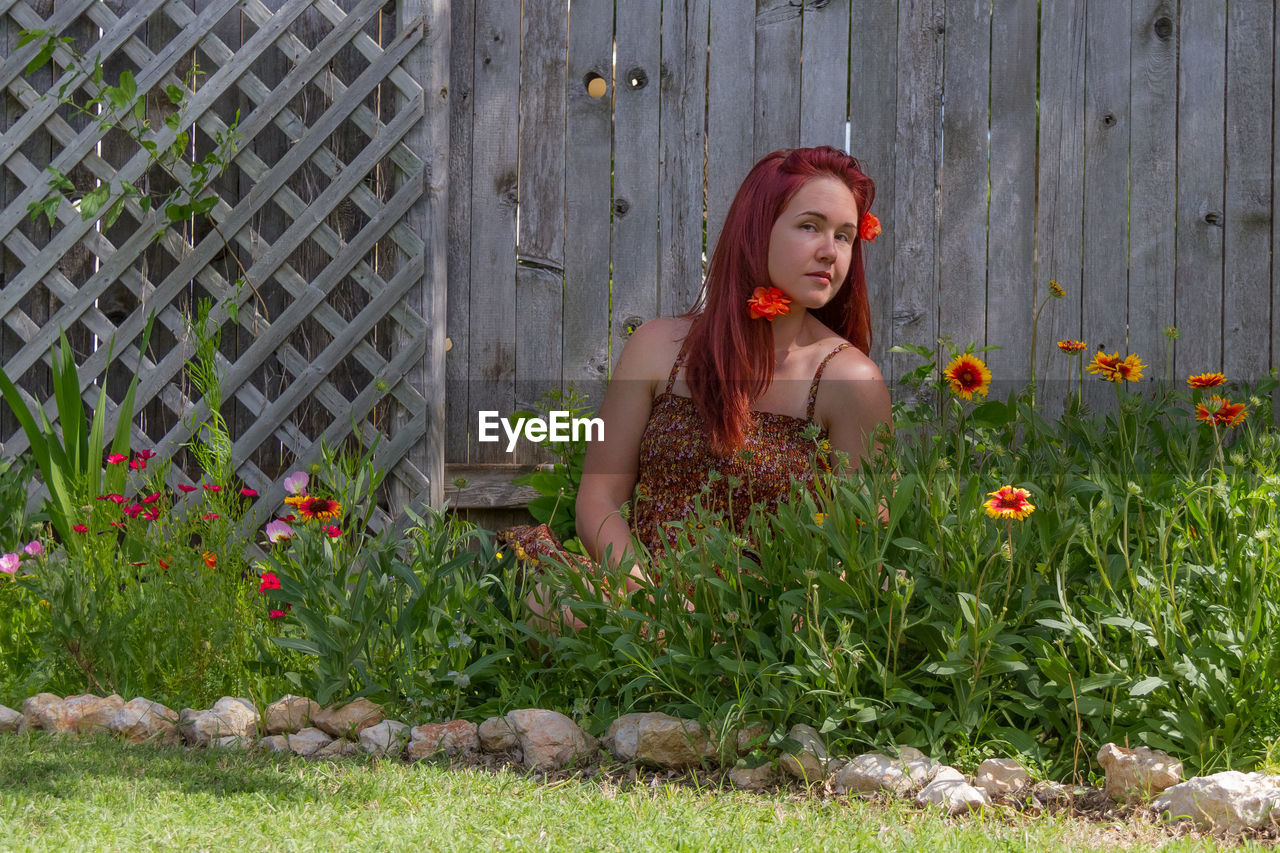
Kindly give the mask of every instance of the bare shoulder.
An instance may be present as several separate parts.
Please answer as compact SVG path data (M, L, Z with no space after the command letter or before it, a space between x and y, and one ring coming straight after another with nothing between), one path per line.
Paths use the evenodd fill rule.
M621 374L627 378L634 379L665 380L691 325L688 319L676 317L652 319L639 327L627 338L615 375Z
M875 381L883 384L883 377L877 365L871 359L855 346L850 346L835 354L828 364L824 372L824 379L832 379L838 381L856 381L860 380Z

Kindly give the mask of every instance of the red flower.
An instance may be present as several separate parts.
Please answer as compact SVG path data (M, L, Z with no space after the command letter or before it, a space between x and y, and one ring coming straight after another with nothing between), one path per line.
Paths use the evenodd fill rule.
M132 518L137 518L142 512L144 508L142 505L134 503L122 508L123 513Z
M186 493L190 493L196 491L198 487L180 484L176 487L180 490Z
M130 468L133 470L144 470L147 466L147 462L145 458L135 458L130 463Z
M151 504L156 502L161 497L161 493L157 492L146 496L139 501L144 504Z
M170 568L169 564L162 559L157 559L158 564L162 569L167 570Z
M216 568L217 555L213 552L203 552L203 562L210 568Z
M777 316L790 314L791 298L776 287L756 287L748 301L748 305L751 319L765 318L772 322Z
M259 590L260 593L264 592L269 589L281 589L281 584L277 576L273 573L268 571L262 575Z
M878 236L882 231L881 223L875 215L868 212L863 215L859 227L859 236L863 241L874 242Z
M281 610L277 609L271 609L268 614L271 619L279 619L285 617L285 612Z
M1221 372L1213 372L1194 375L1190 375L1187 381L1189 386L1194 389L1199 389L1215 387L1222 385L1225 381L1225 375Z
M1219 395L1214 395L1205 403L1196 404L1196 418L1206 423L1226 427L1233 427L1242 422L1247 415L1245 403L1233 403Z
M217 520L220 516L216 513L207 513L202 516L202 520L210 521L211 520Z
M154 508L141 516L147 521L152 522L157 520L160 516L160 512L159 508Z
M220 485L212 484L203 484L204 490L214 492L220 492L222 487Z
M138 450L134 457L144 460L148 460L155 457L156 453L153 451L148 449Z
M107 456L107 463L111 465L117 465L124 462L129 458L125 455L116 453L112 453Z
M340 528L330 525L323 528L329 538L337 538L341 536L343 532Z
M292 514L281 516L279 520L287 522L292 522L296 521L296 516Z
M88 527L83 524L78 524L73 526L73 531L80 533L88 533Z
M124 524L126 523L116 520L108 523L112 526L123 529L126 525Z
M108 500L118 505L123 503L124 499L123 495L116 493L97 496L97 500L102 501L106 501Z
M242 488L240 491L241 495L248 497L257 497L259 493L255 490L251 488Z

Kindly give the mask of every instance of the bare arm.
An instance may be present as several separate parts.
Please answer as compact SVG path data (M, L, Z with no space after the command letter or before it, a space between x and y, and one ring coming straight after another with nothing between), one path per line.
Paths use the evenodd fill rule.
M678 347L676 320L655 320L639 328L627 342L607 390L599 414L604 423L604 440L588 445L576 506L578 535L592 559L612 566L633 564L630 527L619 510L631 498L638 476L639 449L658 383L665 380L664 370L674 361L674 347Z
M850 350L833 360L820 386L819 420L827 426L829 439L833 449L848 454L850 469L856 471L864 459L881 452L882 446L873 443L877 429L883 424L892 429L891 400L880 370L866 356L855 350ZM877 515L882 523L888 522L888 502L882 502Z

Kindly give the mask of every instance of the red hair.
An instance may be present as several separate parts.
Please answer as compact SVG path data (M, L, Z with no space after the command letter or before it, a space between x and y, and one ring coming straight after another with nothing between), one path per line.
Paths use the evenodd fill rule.
M731 203L711 260L698 307L687 316L693 320L686 341L686 378L694 403L710 430L710 446L715 455L726 456L742 444L752 419L750 407L771 385L775 365L772 327L768 323L750 319L745 304L755 287L769 285L768 254L772 227L796 192L812 178L829 176L841 181L854 195L859 218L866 215L874 198L874 182L864 174L858 161L839 149L825 146L776 151L763 157L747 175ZM848 276L832 302L811 313L819 320L866 354L872 341L861 238L855 234Z

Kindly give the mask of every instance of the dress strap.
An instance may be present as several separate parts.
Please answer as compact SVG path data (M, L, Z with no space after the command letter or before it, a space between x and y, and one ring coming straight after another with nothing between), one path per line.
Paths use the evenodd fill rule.
M808 398L806 420L812 422L814 414L817 393L820 380L824 370L830 360L837 354L847 348L853 345L848 342L844 342L839 345L825 357L818 367L813 378Z
M677 374L685 358L686 351L683 344L672 366L667 382L664 393L669 394L672 392Z

